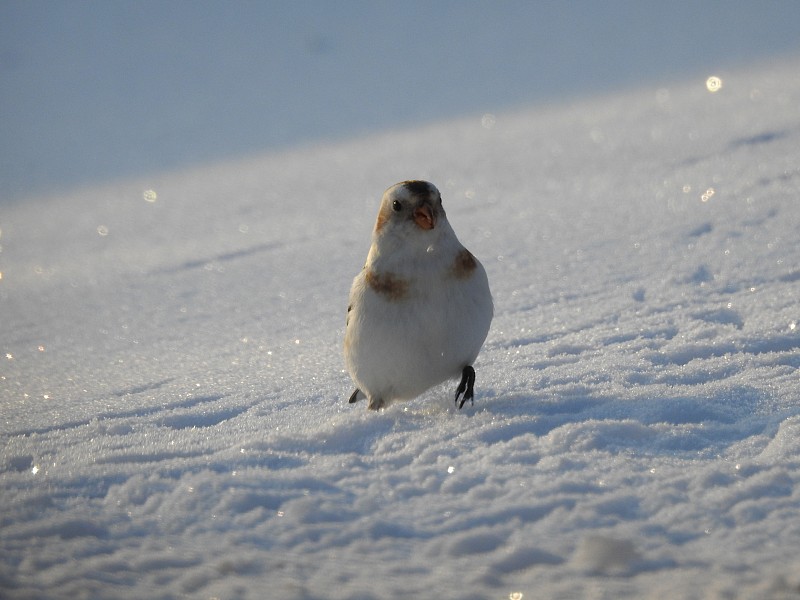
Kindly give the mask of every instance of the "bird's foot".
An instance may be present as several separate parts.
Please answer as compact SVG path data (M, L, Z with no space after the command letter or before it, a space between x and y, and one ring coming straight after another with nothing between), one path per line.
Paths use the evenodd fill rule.
M349 398L348 403L355 403L364 398L368 398L368 409L373 410L378 410L384 408L386 404L382 398L370 398L363 392L357 387L353 392Z
M455 398L455 403L460 410L466 401L466 400L470 400L471 404L474 404L474 393L475 371L470 365L464 367L461 380L456 391ZM459 398L463 393L463 397L459 404Z
M370 398L368 406L368 409L373 410L377 410L385 408L385 403L383 399L379 398L378 399Z

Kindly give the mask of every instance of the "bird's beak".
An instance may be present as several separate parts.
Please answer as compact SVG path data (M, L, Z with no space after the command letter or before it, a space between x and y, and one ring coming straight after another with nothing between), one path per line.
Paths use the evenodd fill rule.
M423 230L432 230L435 226L435 216L428 204L422 204L413 211L413 218L416 224Z

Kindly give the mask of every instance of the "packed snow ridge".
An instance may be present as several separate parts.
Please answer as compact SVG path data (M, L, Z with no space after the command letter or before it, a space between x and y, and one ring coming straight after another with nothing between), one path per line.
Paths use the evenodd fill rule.
M797 370L800 360L800 210L800 62L791 60L770 67L722 73L714 92L701 80L553 106L471 118L54 196L7 206L0 222L2 444L0 459L0 594L5 598L788 598L800 596L800 399ZM478 361L475 405L454 409L451 383L377 413L346 402L352 388L341 355L348 287L363 263L380 195L392 183L414 177L435 182L457 235L487 267L496 316Z

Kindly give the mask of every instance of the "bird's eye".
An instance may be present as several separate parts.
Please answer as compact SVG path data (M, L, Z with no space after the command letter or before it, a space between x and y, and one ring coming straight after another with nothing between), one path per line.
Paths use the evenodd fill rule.
M392 204L392 209L396 212L400 212L402 208L402 203L398 200L394 200Z

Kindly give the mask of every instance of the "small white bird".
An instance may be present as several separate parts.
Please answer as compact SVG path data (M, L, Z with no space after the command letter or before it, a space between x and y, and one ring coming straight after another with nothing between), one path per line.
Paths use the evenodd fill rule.
M472 401L475 373L472 366L487 335L493 315L493 304L486 273L482 265L458 240L446 217L439 191L433 184L423 181L405 181L392 186L384 193L372 237L372 242L364 268L355 278L350 291L344 346L346 366L357 388L349 398L351 404L366 396L369 409L379 410L394 401L411 399L445 380L462 376L454 397L459 409L468 400Z

